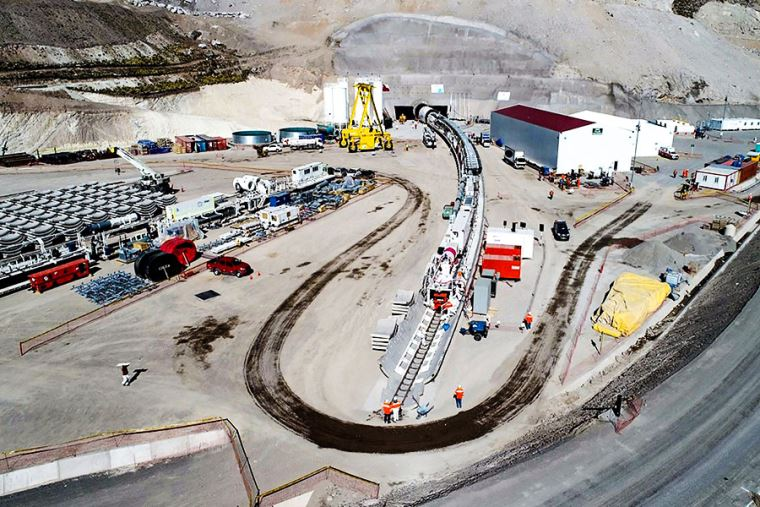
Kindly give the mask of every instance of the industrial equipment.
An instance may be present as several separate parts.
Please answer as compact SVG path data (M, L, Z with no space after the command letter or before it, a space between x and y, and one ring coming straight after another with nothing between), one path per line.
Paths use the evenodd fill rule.
M378 112L372 95L373 85L368 83L357 83L354 85L355 91L355 97L352 108L351 117L351 124L341 131L339 146L353 153L359 151L370 151L380 149L393 150L393 142L390 134L384 130L383 121ZM358 124L355 120L358 107L362 107L361 114Z
M423 145L428 148L434 149L436 146L436 137L434 132L426 126L423 132Z
M674 271L672 268L668 267L665 272L660 274L660 280L665 283L669 285L671 289L669 296L668 296L671 300L676 301L680 298L680 293L677 292L677 289L681 283L686 281L683 275L679 272Z
M473 312L469 322L468 332L472 335L477 342L488 334L490 319L488 315L488 310L490 305L491 289L491 283L489 279L485 278L480 278L475 282L473 296Z
M158 173L122 149L117 147L115 149L116 154L138 169L141 176L140 185L143 189L155 192L169 193L172 191L169 178L162 173Z
M146 251L137 258L134 264L135 274L141 278L146 278L152 281L162 281L178 275L198 257L197 249L192 241L182 238L173 238L164 242L159 248Z
M29 280L32 291L41 293L56 286L65 284L74 280L86 277L90 275L89 262L86 258L75 260L29 275Z

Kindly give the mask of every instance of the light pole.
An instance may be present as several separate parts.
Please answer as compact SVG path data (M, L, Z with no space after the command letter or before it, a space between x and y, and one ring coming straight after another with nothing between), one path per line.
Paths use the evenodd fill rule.
M640 126L640 119L636 126L636 135L634 151L633 160L632 172L630 182L630 189L633 190L633 184L636 166L636 161L638 142L639 138Z

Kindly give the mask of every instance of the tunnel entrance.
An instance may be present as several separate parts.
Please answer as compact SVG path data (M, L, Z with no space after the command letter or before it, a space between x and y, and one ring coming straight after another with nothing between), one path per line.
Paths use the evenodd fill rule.
M405 114L406 118L410 120L415 118L414 111L412 106L394 106L394 118L398 119L401 114ZM432 105L430 107L441 113L445 116L448 116L448 106L440 106Z

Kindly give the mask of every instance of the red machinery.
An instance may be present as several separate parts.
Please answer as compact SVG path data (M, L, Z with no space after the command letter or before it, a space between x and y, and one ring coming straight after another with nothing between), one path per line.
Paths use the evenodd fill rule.
M193 262L198 257L198 253L196 247L192 241L184 238L176 237L168 240L161 244L160 250L176 257L179 262L186 266Z
M482 262L482 270L493 269L498 275L500 279L517 280L521 280L521 245L511 246L496 244L486 244Z
M41 293L54 287L68 283L74 280L90 276L89 261L83 258L75 260L44 270L28 275L32 290Z
M182 238L171 238L163 243L158 250L149 250L143 253L135 262L135 274L140 277L149 279L156 282L168 279L178 275L188 267L199 255L193 241Z

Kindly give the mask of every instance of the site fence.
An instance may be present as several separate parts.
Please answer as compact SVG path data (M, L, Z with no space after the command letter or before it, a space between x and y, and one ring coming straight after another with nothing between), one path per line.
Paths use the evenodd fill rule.
M354 491L368 499L379 499L379 484L330 466L325 466L279 487L263 493L257 498L257 507L272 507L282 502L313 490L323 481L327 481L343 489Z

